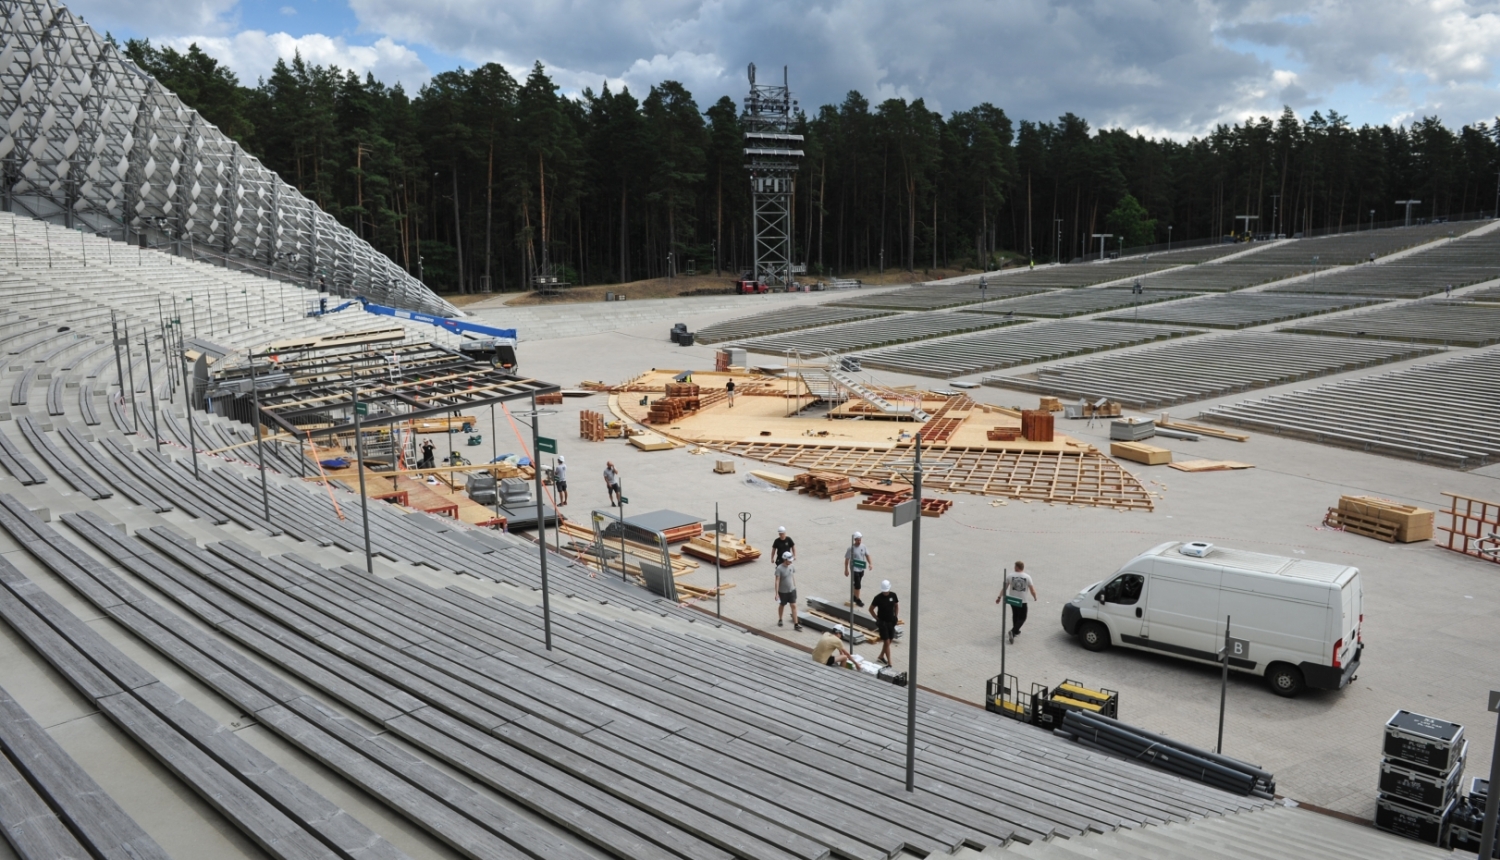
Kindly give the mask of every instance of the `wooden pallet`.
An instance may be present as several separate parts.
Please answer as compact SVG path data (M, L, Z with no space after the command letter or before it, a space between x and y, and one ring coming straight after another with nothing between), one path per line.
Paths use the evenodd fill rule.
M583 410L580 414L580 437L588 441L603 441L608 437L608 433L603 416L599 413L591 410Z
M850 480L846 475L836 473L818 472L808 472L797 476L793 485L799 488L800 493L811 495L816 498L822 498L835 501L859 495L861 491L852 487Z
M1450 498L1450 507L1442 511L1449 519L1448 525L1438 525L1437 529L1447 534L1446 539L1434 542L1439 547L1493 563L1500 564L1500 538L1495 537L1500 531L1500 501L1484 500L1444 491L1441 493Z
M1395 524L1380 521L1374 517L1359 514L1333 507L1329 507L1323 521L1324 525L1391 543L1395 542L1398 529Z

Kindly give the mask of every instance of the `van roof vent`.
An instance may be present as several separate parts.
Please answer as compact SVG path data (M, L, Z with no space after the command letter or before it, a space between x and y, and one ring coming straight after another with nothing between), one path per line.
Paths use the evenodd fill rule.
M1206 557L1215 547L1210 543L1198 541L1184 543L1178 547L1178 551L1182 554L1198 558Z

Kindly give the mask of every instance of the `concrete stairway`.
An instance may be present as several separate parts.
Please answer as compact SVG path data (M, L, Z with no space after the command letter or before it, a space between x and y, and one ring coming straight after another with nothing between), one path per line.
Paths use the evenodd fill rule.
M884 414L893 415L909 415L918 420L925 421L931 417L915 402L896 403L889 400L847 373L830 367L826 372L829 378L846 391L864 400Z
M1088 834L1070 839L1058 838L1026 844L1017 842L976 852L965 849L951 856L963 860L983 858L1045 858L1049 860L1251 860L1369 860L1421 860L1454 857L1451 852L1340 819L1285 806L1163 825Z

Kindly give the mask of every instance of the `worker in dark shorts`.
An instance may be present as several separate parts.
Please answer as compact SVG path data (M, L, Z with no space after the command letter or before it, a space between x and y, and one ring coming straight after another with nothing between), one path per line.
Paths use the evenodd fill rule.
M434 453L435 447L431 439L425 439L421 446L422 456L418 463L418 468L423 469L430 469L435 467Z
M735 382L731 379L726 384L727 399L729 408L733 408L734 405L736 386Z
M891 665L890 656L890 646L896 634L896 628L899 621L899 598L891 589L891 584L888 579L881 582L881 592L871 600L870 609L877 623L877 630L883 642L879 660L887 666Z
M777 529L778 537L773 541L771 559L774 566L780 564L783 553L791 552L794 562L796 557L795 543L787 534L786 526L782 526Z
M997 605L1003 598L1012 611L1012 627L1008 634L1008 643L1013 644L1028 616L1028 603L1037 600L1037 594L1031 577L1025 571L1024 561L1016 561L1014 567L1014 572L1006 574L1001 594L996 599Z
M610 506L618 506L621 497L619 473L614 464L610 460L606 465L603 475L610 501Z
M862 533L855 531L852 536L852 544L846 551L844 570L844 575L852 578L853 593L852 600L854 606L863 607L864 604L860 597L862 579L872 566L872 561L867 549L862 541Z
M567 467L564 456L559 455L553 468L554 483L558 496L558 506L565 506L568 500L567 473Z
M790 605L794 630L800 631L802 627L797 612L797 596L792 552L785 552L775 571L776 598L778 602L778 627L783 626L783 617L785 608Z

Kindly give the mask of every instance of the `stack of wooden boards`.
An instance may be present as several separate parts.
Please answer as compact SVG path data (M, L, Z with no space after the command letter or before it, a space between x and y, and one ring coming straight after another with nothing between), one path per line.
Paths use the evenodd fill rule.
M1054 419L1052 413L1040 410L1023 410L1021 418L1022 422L1021 433L1025 440L1039 442L1051 442L1054 438Z
M1434 511L1371 496L1353 496L1345 495L1340 497L1338 506L1329 508L1324 520L1325 525L1338 527L1348 532L1371 537L1387 542L1416 542L1433 539Z
M1170 450L1141 442L1117 441L1111 443L1110 450L1111 456L1121 459L1141 463L1147 465L1154 465L1171 464L1172 454Z
M1054 397L1041 397L1038 411L1055 412L1059 412L1063 411L1063 407L1059 399Z
M701 534L694 537L683 546L683 553L713 562L717 554L719 565L727 567L757 559L762 555L760 550L754 548L745 541L728 534L719 535L717 545L713 535Z
M536 395L536 403L539 405L559 405L563 403L563 395L561 391L546 393Z
M806 472L798 475L794 480L792 486L799 488L800 493L835 501L859 495L860 491L852 487L850 478L842 474L822 472Z
M651 402L646 421L653 424L669 423L680 419L685 415L698 411L701 407L699 386L691 383L668 383L665 387L666 396Z
M1020 435L1020 430L1017 428L1005 427L995 427L987 430L986 434L988 441L1016 441Z

